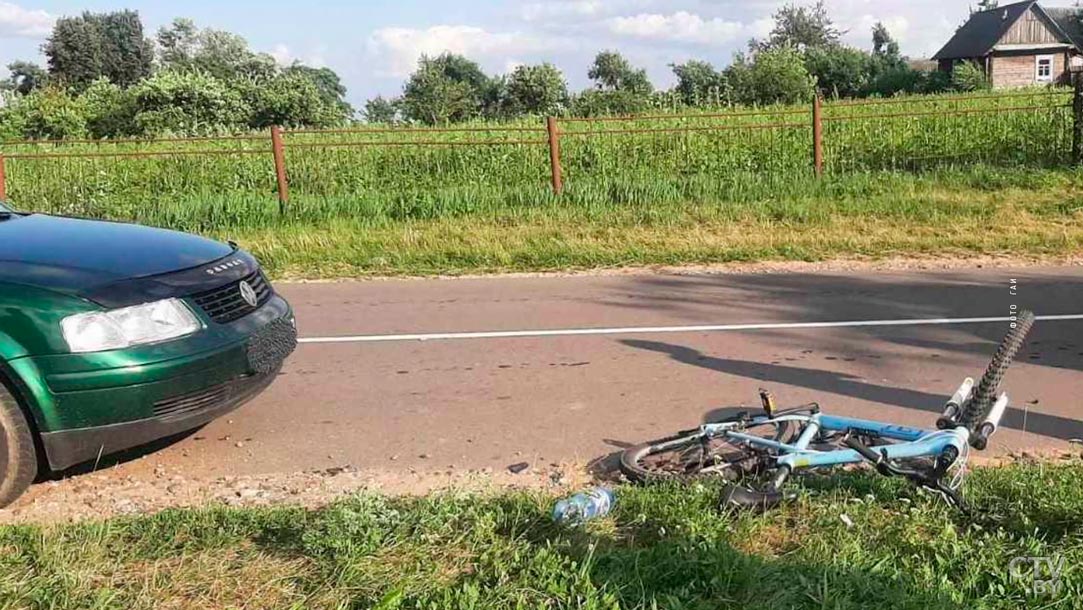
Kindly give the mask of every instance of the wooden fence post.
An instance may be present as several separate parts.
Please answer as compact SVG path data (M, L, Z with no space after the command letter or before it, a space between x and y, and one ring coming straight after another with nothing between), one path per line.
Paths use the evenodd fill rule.
M560 195L563 189L562 174L560 158L559 128L555 117L549 116L547 119L547 129L550 157L552 189L555 195Z
M1072 146L1071 161L1074 164L1083 164L1083 73L1072 73L1073 85L1073 104Z
M4 155L0 152L0 201L6 201L7 197L6 192L6 164Z
M823 173L823 143L822 120L822 104L820 96L818 94L814 96L812 110L813 159L814 172L816 177L821 177Z
M284 214L287 208L289 196L285 160L285 153L280 126L271 126L271 132L272 150L274 162L280 207L280 214Z

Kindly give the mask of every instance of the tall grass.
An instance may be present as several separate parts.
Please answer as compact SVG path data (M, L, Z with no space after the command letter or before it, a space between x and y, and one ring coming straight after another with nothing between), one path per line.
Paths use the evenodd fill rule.
M423 220L550 204L548 151L542 121L530 120L508 125L474 125L490 132L378 131L355 133L296 133L286 137L292 205L285 221L322 221L333 218ZM667 201L750 201L819 193L824 188L812 176L810 107L774 107L759 115L740 108L723 116L686 117L670 115L601 122L561 122L562 161L570 205L649 205ZM9 199L25 209L134 221L194 230L257 227L278 223L274 173L269 140L42 144L5 143ZM827 103L823 112L826 171L832 176L871 175L884 171L926 171L974 166L1052 168L1067 163L1071 122L1067 93L1038 90L1004 95L922 96L875 104ZM254 151L250 154L203 156L20 158L20 154L179 151ZM640 132L645 129L725 127L712 131ZM380 144L415 141L436 142L447 146L388 146ZM504 143L519 140L537 141L531 144ZM511 127L530 131L499 131ZM350 143L352 147L323 147ZM450 145L470 141L478 145Z

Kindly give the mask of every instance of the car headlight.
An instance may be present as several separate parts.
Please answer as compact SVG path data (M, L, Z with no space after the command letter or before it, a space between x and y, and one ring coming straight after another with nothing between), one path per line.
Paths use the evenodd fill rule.
M202 324L186 305L178 299L168 299L161 301L108 311L77 314L63 319L61 323L64 338L73 353L96 352L161 342L182 337L202 329Z

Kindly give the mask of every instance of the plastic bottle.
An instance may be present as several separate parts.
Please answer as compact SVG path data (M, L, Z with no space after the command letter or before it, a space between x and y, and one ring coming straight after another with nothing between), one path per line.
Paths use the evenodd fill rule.
M560 523L571 525L577 525L589 520L603 516L611 511L616 501L616 496L612 490L602 487L598 487L561 500L555 506L553 512L553 519Z

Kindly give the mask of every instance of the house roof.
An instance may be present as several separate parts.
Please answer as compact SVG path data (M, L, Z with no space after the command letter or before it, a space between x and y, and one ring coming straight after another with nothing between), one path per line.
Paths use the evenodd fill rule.
M1077 48L1083 49L1083 23L1080 18L1083 14L1080 9L1070 7L1066 8L1056 7L1052 7L1048 8L1040 7L1061 29L1068 37Z
M934 55L932 59L956 59L980 57L989 53L998 42L1018 19L1033 7L1046 17L1053 28L1066 39L1076 46L1083 48L1083 27L1074 19L1075 9L1064 9L1058 8L1044 9L1034 0L1029 0L974 13L966 23L958 29L953 37Z

